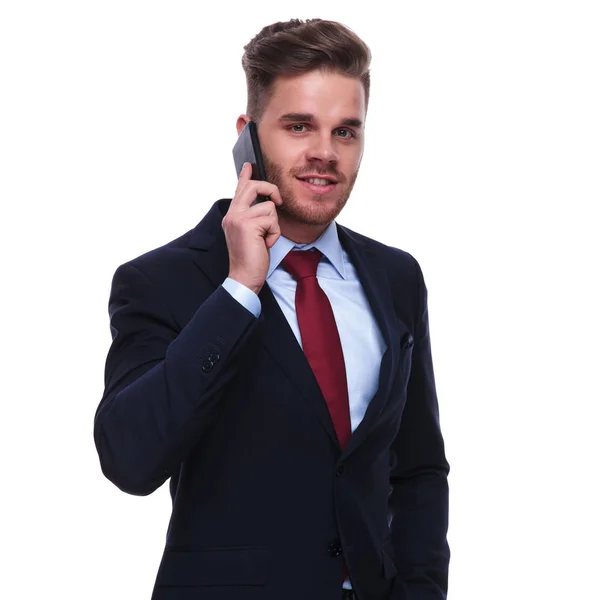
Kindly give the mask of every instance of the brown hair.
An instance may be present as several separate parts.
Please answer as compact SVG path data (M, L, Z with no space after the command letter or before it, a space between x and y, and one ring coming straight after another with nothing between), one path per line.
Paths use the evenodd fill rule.
M256 123L261 119L271 94L273 84L277 76L299 75L316 70L339 73L351 77L360 78L364 88L367 108L369 98L371 53L369 47L349 28L338 22L319 19L293 19L286 22L278 22L264 27L244 48L245 52L242 58L242 65L246 75L248 95L247 113Z

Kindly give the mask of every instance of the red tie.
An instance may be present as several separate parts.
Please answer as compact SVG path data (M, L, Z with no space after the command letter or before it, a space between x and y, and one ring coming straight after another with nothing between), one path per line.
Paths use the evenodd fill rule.
M302 342L303 350L314 373L328 407L341 449L350 440L351 432L347 379L341 343L333 312L328 297L319 285L316 274L322 254L318 249L311 251L290 251L281 264L297 281L295 300L296 311Z
M345 446L352 434L349 408L348 389L342 347L334 315L328 297L319 285L316 274L322 254L318 249L311 251L290 251L280 264L297 280L295 303L303 350L314 373L328 407L341 449ZM343 564L343 579L348 578L348 570L344 559Z

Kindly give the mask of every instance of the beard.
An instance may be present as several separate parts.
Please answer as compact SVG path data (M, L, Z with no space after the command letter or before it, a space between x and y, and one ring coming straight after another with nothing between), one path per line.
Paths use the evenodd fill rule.
M285 178L282 166L270 160L268 156L263 155L265 169L268 181L277 186L283 201L282 205L277 207L278 214L290 221L305 225L316 226L326 226L337 217L345 205L352 191L358 175L358 168L352 175L349 180L340 173L333 170L326 170L314 168L310 168L310 172L322 175L332 175L337 181L340 187L348 180L348 185L341 195L336 199L335 204L331 207L331 201L323 195L313 194L313 202L300 201L293 190L291 179L296 180L296 177L303 175L309 171L296 169L290 171L288 180Z

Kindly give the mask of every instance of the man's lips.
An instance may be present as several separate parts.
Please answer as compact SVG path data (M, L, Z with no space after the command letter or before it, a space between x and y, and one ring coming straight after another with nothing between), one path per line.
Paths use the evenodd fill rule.
M297 178L301 185L313 193L321 195L329 193L335 189L337 182L332 182L328 185L323 185L313 184L306 181L301 178ZM320 177L321 179L325 179L325 177ZM309 178L312 179L312 177Z
M323 174L323 175L316 173L310 173L302 176L297 176L297 178L302 180L313 179L324 179L329 181L332 183L338 183L338 178L332 175L328 174Z

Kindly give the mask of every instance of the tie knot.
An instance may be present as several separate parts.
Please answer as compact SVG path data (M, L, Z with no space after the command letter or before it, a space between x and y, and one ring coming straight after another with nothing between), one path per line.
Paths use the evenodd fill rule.
M309 277L316 277L317 269L319 263L322 257L322 253L315 248L313 251L303 250L290 251L283 260L281 264L283 268L287 271L297 280Z

